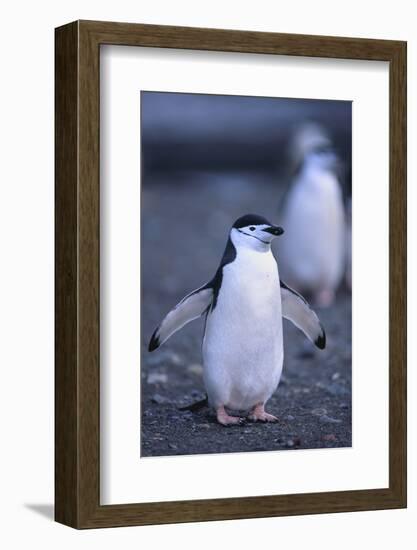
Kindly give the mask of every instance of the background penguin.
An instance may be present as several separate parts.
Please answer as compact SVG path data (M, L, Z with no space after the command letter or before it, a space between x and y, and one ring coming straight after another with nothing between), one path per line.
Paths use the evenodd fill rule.
M294 158L300 159L304 155L283 204L282 215L286 231L286 239L279 243L278 252L282 274L295 289L312 297L315 303L320 306L327 306L332 303L343 274L345 262L345 218L342 192L337 175L339 160L331 146L328 136L316 126L309 127L309 131L302 133L300 151L295 139L294 149L299 152L293 154Z
M347 200L346 211L346 269L345 280L347 288L351 291L352 289L352 202L351 198Z
M283 346L282 317L289 319L313 342L322 350L325 346L325 333L316 315L301 296L280 280L276 261L271 251L270 242L284 231L264 218L256 215L247 215L238 219L231 228L224 255L213 279L188 295L168 314L154 333L149 344L149 351L155 350L173 334L189 322L201 316L206 318L203 345L204 380L210 405L215 408L218 420L222 425L239 424L243 419L229 414L226 409L249 411L249 419L256 421L276 421L276 417L265 411L265 404L278 386L281 375L283 360Z

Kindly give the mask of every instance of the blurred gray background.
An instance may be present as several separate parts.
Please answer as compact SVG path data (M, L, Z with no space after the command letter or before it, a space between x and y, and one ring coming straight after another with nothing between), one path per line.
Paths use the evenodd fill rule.
M213 277L223 252L230 227L236 218L247 213L258 213L279 224L279 206L294 168L289 161L292 135L299 125L308 121L318 122L328 132L345 168L341 182L347 196L350 188L351 142L351 103L342 101L263 98L151 92L141 92L142 202L141 206L142 356L141 364L142 394L142 456L274 449L351 446L351 295L341 288L334 306L318 313L328 334L328 346L325 352L317 353L308 346L303 335L285 323L285 354L283 379L269 406L272 413L287 419L282 425L251 425L239 431L218 426L209 410L192 413L180 411L179 407L200 398L204 394L201 359L202 320L193 322L172 337L162 348L151 354L147 353L147 345L155 328L170 309L188 293Z
M316 121L330 132L335 147L348 166L351 162L351 102L346 101L250 97L215 95L142 92L141 101L142 155L144 175L142 184L146 185L153 174L183 171L225 171L230 172L253 171L274 176L286 176L286 166L289 137L296 127L306 121Z

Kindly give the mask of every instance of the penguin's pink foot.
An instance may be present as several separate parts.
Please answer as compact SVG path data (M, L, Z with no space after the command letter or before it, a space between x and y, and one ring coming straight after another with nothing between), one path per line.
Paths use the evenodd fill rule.
M324 289L315 294L315 301L318 307L328 307L333 303L335 296L334 290Z
M269 422L277 422L278 418L275 416L266 412L264 408L264 404L260 403L255 406L250 413L248 417L249 420L256 422L256 421Z
M244 423L244 419L240 417L232 416L227 413L224 407L225 406L221 406L216 409L217 421L221 424L225 426L235 425L239 425Z

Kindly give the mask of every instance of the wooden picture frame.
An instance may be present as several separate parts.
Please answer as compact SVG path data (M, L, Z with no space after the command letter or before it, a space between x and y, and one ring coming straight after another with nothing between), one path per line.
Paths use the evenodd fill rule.
M394 41L221 30L87 21L77 21L56 29L56 166L56 337L55 404L56 472L55 520L76 528L91 528L276 516L401 508L406 507L406 42ZM314 57L389 61L390 98L389 171L390 228L389 259L390 294L389 306L389 488L318 493L116 505L100 505L99 490L100 485L99 450L100 441L99 270L99 64L100 46L106 44Z

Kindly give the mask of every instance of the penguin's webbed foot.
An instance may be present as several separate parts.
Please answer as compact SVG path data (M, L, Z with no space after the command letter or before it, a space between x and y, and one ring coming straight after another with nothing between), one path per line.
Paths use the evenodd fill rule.
M323 289L316 293L314 297L314 301L317 307L324 308L331 306L334 301L335 297L335 293L334 290L330 289Z
M266 412L264 408L264 404L261 403L256 405L249 414L248 419L255 422L257 421L266 422L277 422L280 420L275 416Z
M221 406L216 409L217 421L224 426L239 425L241 425L245 423L245 419L240 417L234 416L229 415L226 411L224 407L225 406Z

